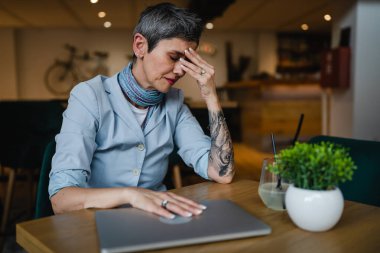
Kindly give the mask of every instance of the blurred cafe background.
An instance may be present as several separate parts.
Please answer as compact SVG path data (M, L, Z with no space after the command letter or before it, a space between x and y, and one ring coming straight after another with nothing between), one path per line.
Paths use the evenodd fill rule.
M171 0L176 5L193 9L202 17L205 23L205 29L198 50L205 59L216 68L216 79L218 90L234 143L238 178L259 179L260 168L263 157L270 155L271 149L270 133L274 133L279 149L290 145L294 139L300 117L304 116L297 140L306 141L316 135L327 135L376 141L380 141L380 28L380 0ZM14 235L14 223L33 217L37 186L44 148L59 130L69 91L76 83L98 74L113 75L122 69L132 57L131 45L132 31L140 13L145 7L164 1L148 0L0 0L0 155L1 237ZM207 133L208 122L207 109L192 78L185 77L176 85L184 91L186 102ZM177 161L181 169L172 175L173 188L191 184L201 180Z

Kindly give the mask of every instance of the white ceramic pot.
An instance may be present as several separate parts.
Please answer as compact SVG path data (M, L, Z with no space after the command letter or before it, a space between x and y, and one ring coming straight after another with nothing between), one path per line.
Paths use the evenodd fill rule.
M305 230L316 232L325 231L331 229L339 220L342 214L344 206L344 201L343 196L339 188L332 190L321 191L319 190L308 190L295 187L292 184L288 189L285 196L286 209L293 222L299 227Z

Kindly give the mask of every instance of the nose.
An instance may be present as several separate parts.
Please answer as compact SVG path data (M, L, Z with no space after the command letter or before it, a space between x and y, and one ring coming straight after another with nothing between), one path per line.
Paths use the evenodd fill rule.
M174 65L173 72L175 74L179 77L181 77L185 75L185 71L182 69L181 64L178 60Z

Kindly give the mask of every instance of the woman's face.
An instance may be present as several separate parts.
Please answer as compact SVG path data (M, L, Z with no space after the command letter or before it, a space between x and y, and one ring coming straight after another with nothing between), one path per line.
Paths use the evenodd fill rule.
M146 52L143 56L137 60L136 69L134 68L133 73L138 83L145 89L155 89L161 92L165 93L169 91L170 87L174 85L179 79L185 75L185 73L180 66L180 57L185 58L184 53L185 49L189 49L190 47L195 50L197 45L196 42L190 42L177 38L170 39L166 39L159 41L155 48L150 53Z

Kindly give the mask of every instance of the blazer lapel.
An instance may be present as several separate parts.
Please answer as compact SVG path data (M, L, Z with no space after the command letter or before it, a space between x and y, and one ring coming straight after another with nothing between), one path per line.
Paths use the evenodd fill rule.
M146 126L144 130L144 134L145 136L149 134L154 128L156 128L163 119L165 115L166 110L165 107L165 103L161 103L158 107L153 113L150 119L149 118Z
M144 137L141 127L138 123L119 85L117 78L117 74L105 80L105 90L109 95L110 99L109 100L112 105L114 111L131 130L135 134L143 141Z

